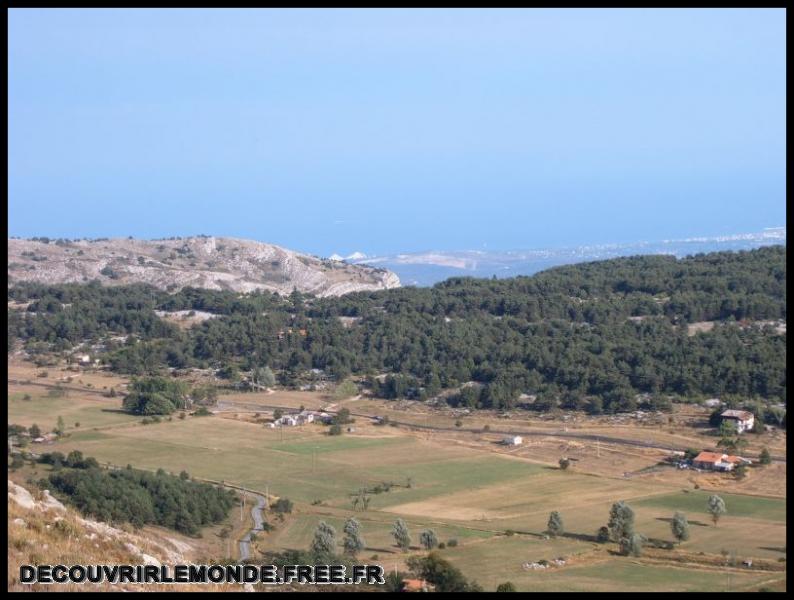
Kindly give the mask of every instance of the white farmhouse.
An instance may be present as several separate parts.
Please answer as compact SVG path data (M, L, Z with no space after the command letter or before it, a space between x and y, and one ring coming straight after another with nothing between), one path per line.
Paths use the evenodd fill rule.
M737 433L742 433L752 429L754 425L754 416L751 412L742 410L735 410L729 409L721 413L721 418L723 421L727 420L733 422L736 428Z
M503 439L503 445L514 446L522 445L523 441L521 436L508 436Z
M298 424L310 423L314 421L315 416L313 412L304 410L296 416L296 420Z

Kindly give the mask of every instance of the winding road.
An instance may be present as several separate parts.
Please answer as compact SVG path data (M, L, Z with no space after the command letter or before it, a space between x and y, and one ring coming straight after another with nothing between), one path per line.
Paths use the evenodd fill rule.
M256 504L251 507L250 513L254 523L254 527L239 541L240 557L241 562L251 558L251 538L256 532L263 531L263 524L264 522L263 511L266 505L266 500L265 496L252 492L242 492L249 496L253 496L256 500Z

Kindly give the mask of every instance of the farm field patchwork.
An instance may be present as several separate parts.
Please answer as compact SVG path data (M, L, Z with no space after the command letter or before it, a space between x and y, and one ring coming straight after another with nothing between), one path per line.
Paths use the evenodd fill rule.
M637 591L723 591L748 589L785 578L785 573L748 573L736 572L729 575L717 569L685 568L643 563L637 560L620 557L592 560L585 556L576 557L577 547L553 544L544 552L538 548L523 548L522 540L508 541L496 539L444 551L444 555L465 572L477 574L477 580L486 589L494 589L503 581L512 581L519 591L548 592L565 591L584 592ZM554 567L544 570L525 570L522 564L528 560L551 559L560 555L573 558L571 563L561 567Z
M356 426L358 432L330 438L321 424L273 430L260 424L216 416L165 419L159 424L140 425L140 418L117 412L118 400L40 397L28 402L13 394L9 406L9 421L24 423L31 418L44 427L61 413L67 421L79 413L82 426L46 449L65 452L76 449L101 461L152 469L161 468L177 473L183 469L195 476L232 482L294 500L297 509L271 533L262 535L258 547L270 549L306 548L318 522L325 519L341 533L344 520L351 515L361 520L368 547L363 556L378 554L384 565L400 568L407 555L396 551L389 531L397 517L406 519L417 547L419 531L429 526L443 542L455 537L459 545L442 551L447 558L490 590L507 579L526 590L613 590L617 579L626 590L652 590L662 581L677 590L725 589L725 574L718 569L684 568L609 556L605 546L594 545L591 537L607 520L612 502L625 499L635 510L637 530L650 538L672 541L669 519L677 509L688 514L693 538L682 546L683 550L716 554L728 550L743 556L776 560L785 557L785 500L718 492L726 501L728 512L715 528L705 510L707 490L685 490L653 479L596 476L573 469L565 471L532 460L531 447L520 458L458 443L453 439L412 434L402 429ZM732 577L734 589L757 587L784 574L739 572ZM391 482L390 492L371 493L368 511L354 513L351 501L357 490ZM569 565L544 572L525 570L521 563L559 556L573 557ZM562 512L567 536L546 541L542 537L551 510Z

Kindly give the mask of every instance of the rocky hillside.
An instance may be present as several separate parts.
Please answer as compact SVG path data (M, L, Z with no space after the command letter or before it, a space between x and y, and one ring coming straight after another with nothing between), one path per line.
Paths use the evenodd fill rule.
M201 236L163 240L113 239L72 241L8 239L8 285L23 281L31 281L54 284L95 280L109 285L147 283L173 292L185 286L246 292L262 289L288 295L293 289L321 296L334 296L356 291L366 291L392 288L401 285L398 277L388 270L339 262L301 254L270 244L247 240Z
M131 533L100 522L84 518L51 496L46 490L35 497L25 488L8 480L8 591L242 591L243 585L190 585L94 584L27 585L19 583L19 567L23 564L73 565L126 564L172 565L191 562L191 548L185 542L161 536L157 539L147 532Z

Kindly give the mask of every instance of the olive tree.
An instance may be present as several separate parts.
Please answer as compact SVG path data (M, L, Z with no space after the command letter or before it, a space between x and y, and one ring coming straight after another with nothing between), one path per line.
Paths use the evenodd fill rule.
M727 511L724 500L718 495L710 495L707 501L707 509L711 516L716 527L719 520Z
M682 512L676 512L671 522L671 529L674 536L678 541L679 545L683 541L689 540L690 535L689 526L687 518Z

